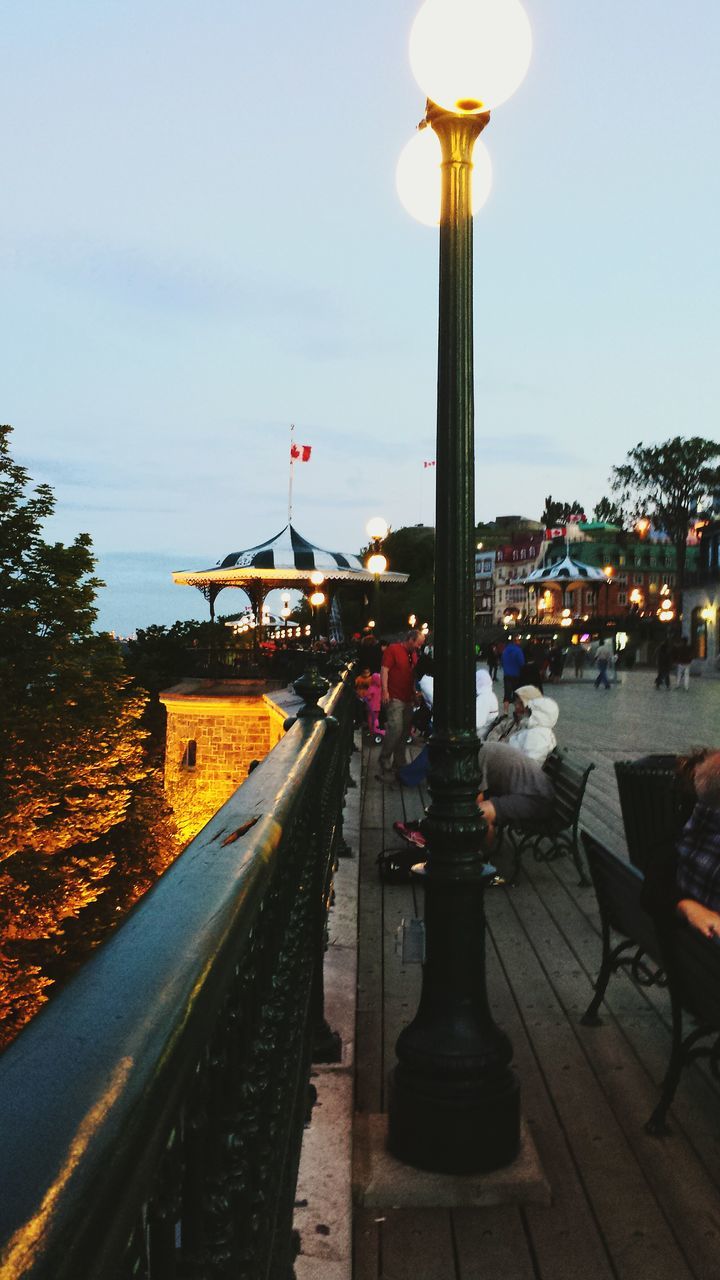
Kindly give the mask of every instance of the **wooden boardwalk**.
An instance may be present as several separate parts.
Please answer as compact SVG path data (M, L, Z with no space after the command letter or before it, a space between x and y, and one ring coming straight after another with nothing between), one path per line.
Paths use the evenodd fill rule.
M670 1049L668 996L662 990L640 989L622 974L611 981L601 1028L583 1028L578 1020L589 1003L600 957L599 918L592 888L578 888L575 870L567 860L547 866L526 862L517 888L494 888L487 893L488 979L494 1016L510 1035L522 1090L523 1109L554 1197L551 1208L507 1206L481 1210L355 1210L353 1280L720 1280L720 1089L697 1065L684 1073L670 1117L674 1135L663 1140L648 1136L642 1126L654 1107ZM420 816L425 798L417 791L392 790L374 779L377 748L364 747L359 922L358 1020L356 1046L356 1112L384 1111L396 1037L417 1007L421 966L403 964L395 945L400 920L423 915L419 888L380 885L374 860L382 846L395 844L391 825L396 818ZM623 852L619 807L609 758L594 772L584 823L618 852Z

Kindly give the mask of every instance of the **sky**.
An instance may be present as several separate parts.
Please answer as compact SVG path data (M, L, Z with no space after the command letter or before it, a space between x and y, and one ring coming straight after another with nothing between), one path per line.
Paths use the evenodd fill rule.
M0 79L0 419L14 426L13 453L58 499L47 535L64 541L89 531L107 582L100 621L116 630L206 613L199 592L170 583L170 569L203 567L277 533L287 521L289 430L312 447L311 461L296 468L293 519L301 534L327 548L358 551L368 517L382 514L393 527L433 521L434 446L437 321L437 232L412 221L395 195L395 162L425 109L406 52L418 0L251 4L243 0L36 0L0 6L3 75ZM483 137L492 157L495 185L475 224L476 515L482 521L509 512L539 517L545 494L591 507L607 492L608 470L635 444L694 434L717 438L720 371L717 97L720 9L716 2L525 0L535 42L528 77L510 101L497 109Z

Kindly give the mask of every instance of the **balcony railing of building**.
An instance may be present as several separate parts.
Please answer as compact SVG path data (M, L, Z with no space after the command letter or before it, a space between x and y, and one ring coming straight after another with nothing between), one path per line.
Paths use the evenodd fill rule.
M0 1061L0 1275L41 1280L202 1280L230 1276L244 1280L286 1280L292 1273L292 1212L311 1061L319 1043L326 1062L336 1047L323 1019L322 964L332 873L342 846L342 811L352 739L354 693L347 669L332 690L312 672L297 683L305 703L285 737L226 803L137 907L68 985L21 1034Z

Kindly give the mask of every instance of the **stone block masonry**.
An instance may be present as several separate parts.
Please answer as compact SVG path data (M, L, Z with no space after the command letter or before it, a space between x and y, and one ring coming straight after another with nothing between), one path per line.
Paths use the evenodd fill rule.
M159 696L167 712L165 774L163 783L183 841L190 841L244 780L252 760L262 760L282 737L286 712L272 700L272 688L262 682L242 681L185 680Z

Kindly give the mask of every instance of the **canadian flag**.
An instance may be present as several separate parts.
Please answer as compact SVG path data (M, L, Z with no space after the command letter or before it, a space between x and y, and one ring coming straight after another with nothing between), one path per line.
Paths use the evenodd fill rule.
M293 443L290 447L290 458L294 461L306 462L310 460L312 447L307 445L297 445Z
M424 461L423 464L424 469L430 468L436 466L436 462L435 459L430 461Z

